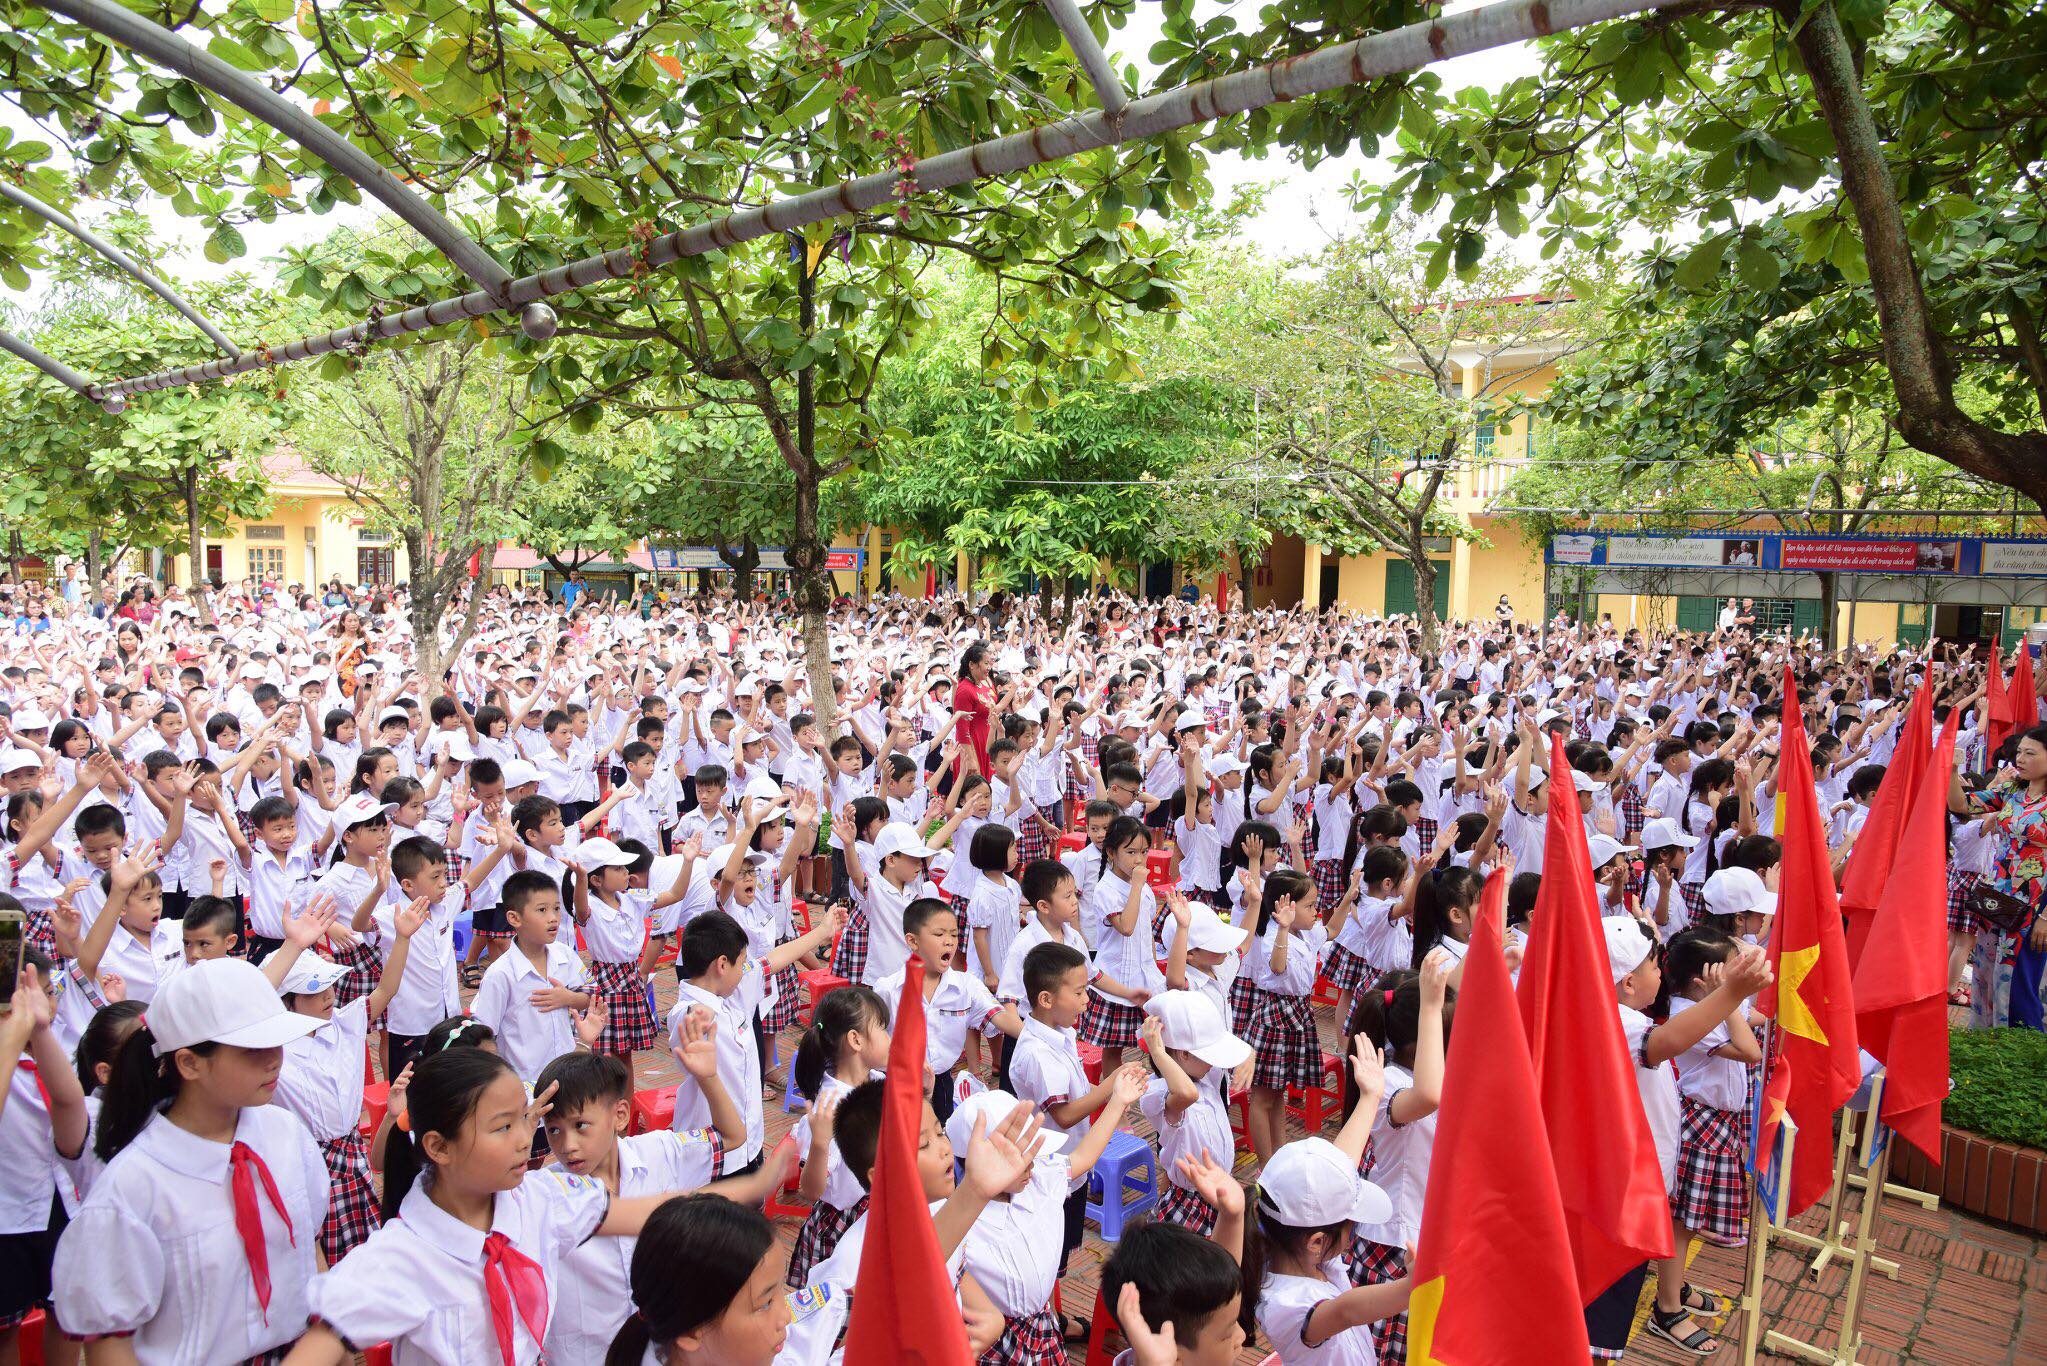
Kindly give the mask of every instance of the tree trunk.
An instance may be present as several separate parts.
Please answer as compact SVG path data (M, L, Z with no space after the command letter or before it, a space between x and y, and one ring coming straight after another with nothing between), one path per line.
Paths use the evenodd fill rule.
M85 552L85 590L89 606L97 602L98 586L104 566L101 548L101 533L95 528L87 532Z
M1416 604L1416 616L1420 626L1421 644L1424 652L1433 656L1438 647L1439 626L1434 607L1434 587L1438 570L1424 552L1408 558L1414 574Z
M1252 610L1252 591L1254 582L1255 568L1247 551L1240 550L1238 554L1239 574L1242 610L1247 614Z
M200 623L211 628L214 620L204 567L204 536L198 492L199 472L195 466L185 471L183 491L187 518L187 537L191 586Z
M1051 576L1041 573L1038 577L1038 589L1039 621L1049 629L1053 613L1053 586Z
M830 665L827 615L833 592L825 564L825 548L819 522L822 478L815 451L815 408L812 368L807 366L798 372L797 446L799 458L795 471L795 509L788 556L794 582L794 599L801 616L803 653L811 694L811 709L821 733L829 739L836 737L836 709ZM815 323L815 282L807 261L799 251L799 326L804 336L809 338Z
M720 537L714 545L721 560L733 571L735 598L742 602L750 601L754 590L754 577L761 559L758 545L750 537L744 538L738 550L733 548Z
M1817 574L1820 589L1821 637L1825 648L1830 655L1840 648L1838 627L1839 589L1838 574L1833 571L1822 571Z

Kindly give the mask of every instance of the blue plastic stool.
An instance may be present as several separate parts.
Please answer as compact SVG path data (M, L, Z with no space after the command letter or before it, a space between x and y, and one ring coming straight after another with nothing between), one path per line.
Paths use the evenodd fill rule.
M452 925L452 938L454 955L459 962L465 954L472 937L471 925L458 921Z
M783 1091L782 1108L786 1114L808 1109L809 1101L800 1092L793 1079L793 1056ZM770 1069L780 1066L779 1036L770 1035L768 1039L769 1061Z
M1117 1131L1090 1173L1085 1215L1096 1222L1104 1242L1118 1242L1127 1220L1154 1212L1160 1198L1160 1176L1157 1156L1147 1141L1128 1131ZM1115 1191L1113 1202L1106 1194Z

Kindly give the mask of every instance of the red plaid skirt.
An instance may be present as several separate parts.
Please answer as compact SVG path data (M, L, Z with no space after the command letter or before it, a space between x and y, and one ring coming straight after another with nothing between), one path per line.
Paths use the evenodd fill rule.
M1365 1286L1396 1280L1407 1273L1405 1250L1355 1237L1346 1258L1347 1270L1354 1285ZM1406 1359L1408 1317L1403 1313L1375 1321L1370 1326L1378 1359L1382 1363L1404 1363Z
M1196 1193L1169 1181L1164 1198L1158 1204L1156 1217L1160 1222L1177 1225L1189 1229L1206 1239L1212 1235L1219 1218L1217 1210Z
M1674 1217L1703 1240L1721 1246L1738 1247L1746 1244L1748 1204L1745 1136L1740 1113L1718 1109L1681 1096L1680 1144L1672 1203Z
M1435 818L1427 816L1418 816L1416 823L1417 841L1423 853L1432 848L1439 831L1439 823Z
M1251 984L1248 975L1240 970L1239 974L1233 981L1228 993L1231 1021L1231 1032L1243 1038L1249 1021L1254 989Z
M1323 974L1338 991L1356 994L1365 983L1376 978L1377 974L1363 959L1340 944L1332 944Z
M340 949L328 942L325 954L332 961L350 968L348 974L336 984L336 1007L342 1006L367 996L375 990L381 976L382 962L376 951L366 941L358 940L354 945ZM378 1021L372 1021L372 1027L376 1027Z
M637 961L617 962L599 960L591 963L592 976L598 994L604 1002L608 1018L593 1051L623 1058L652 1046L662 1035L649 1003L647 979L639 974Z
M1142 1023L1146 1017L1142 1008L1125 1001L1112 999L1090 992L1085 1010L1078 1024L1078 1039L1100 1047L1133 1047L1139 1042Z
M319 1248L329 1267L335 1264L351 1250L366 1240L381 1224L380 1205L370 1179L367 1142L358 1130L338 1138L317 1143L331 1177L327 1213L318 1235Z
M796 1022L804 1003L804 996L796 965L792 964L774 974L771 980L777 997L762 1019L763 1026L770 1035L777 1034Z
M1248 1021L1241 1035L1252 1047L1257 1057L1251 1085L1277 1090L1322 1084L1321 1048L1309 997L1272 992L1253 987Z
M1622 822L1621 834L1626 842L1633 844L1647 820L1645 799L1632 781L1621 783L1618 804Z
M1017 846L1019 865L1052 856L1053 838L1026 810L1020 812L1021 818ZM1062 817L1061 807L1056 805L1038 808L1038 815L1055 827L1059 827Z
M24 908L24 920L23 933L25 942L41 951L54 962L57 961L53 916L49 909Z
M796 1289L804 1288L813 1267L830 1257L846 1231L867 1209L868 1199L864 1196L853 1206L842 1212L821 1199L814 1203L798 1234L790 1256L785 1278L786 1284Z
M1058 1316L1048 1305L1031 1314L1006 1318L1003 1333L993 1345L978 1358L977 1366L1067 1366L1069 1359Z
M1680 882L1677 887L1688 910L1690 924L1698 924L1703 916L1707 914L1707 908L1703 893L1703 884Z
M1313 874L1318 896L1318 911L1324 918L1328 917L1342 899L1347 883L1346 871L1342 859L1316 860L1313 865Z
M1980 875L1951 871L1947 904L1947 924L1950 931L1967 935L1978 934L1991 927L1971 909L1970 898L1982 880Z
M863 984L869 948L871 928L863 907L855 906L851 912L835 946L831 965L835 974L854 984Z

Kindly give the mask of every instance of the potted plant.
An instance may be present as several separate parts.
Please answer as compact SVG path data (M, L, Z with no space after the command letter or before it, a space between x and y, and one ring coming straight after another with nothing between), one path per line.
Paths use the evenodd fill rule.
M1907 1145L1896 1145L1893 1158L1893 1179L1930 1191L1946 1202L1975 1214L2035 1232L2047 1232L2047 1035L2030 1029L1952 1031L1950 1038L1952 1089L1943 1107L1942 1162L1937 1168Z

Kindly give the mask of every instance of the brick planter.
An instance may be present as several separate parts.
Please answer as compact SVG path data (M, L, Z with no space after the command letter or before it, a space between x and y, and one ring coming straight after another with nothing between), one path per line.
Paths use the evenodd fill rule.
M1934 1193L1945 1203L1992 1220L2040 1234L2047 1233L2047 1153L1987 1138L1942 1124L1943 1163L1936 1168L1908 1145L1893 1140L1892 1178L1898 1182Z

